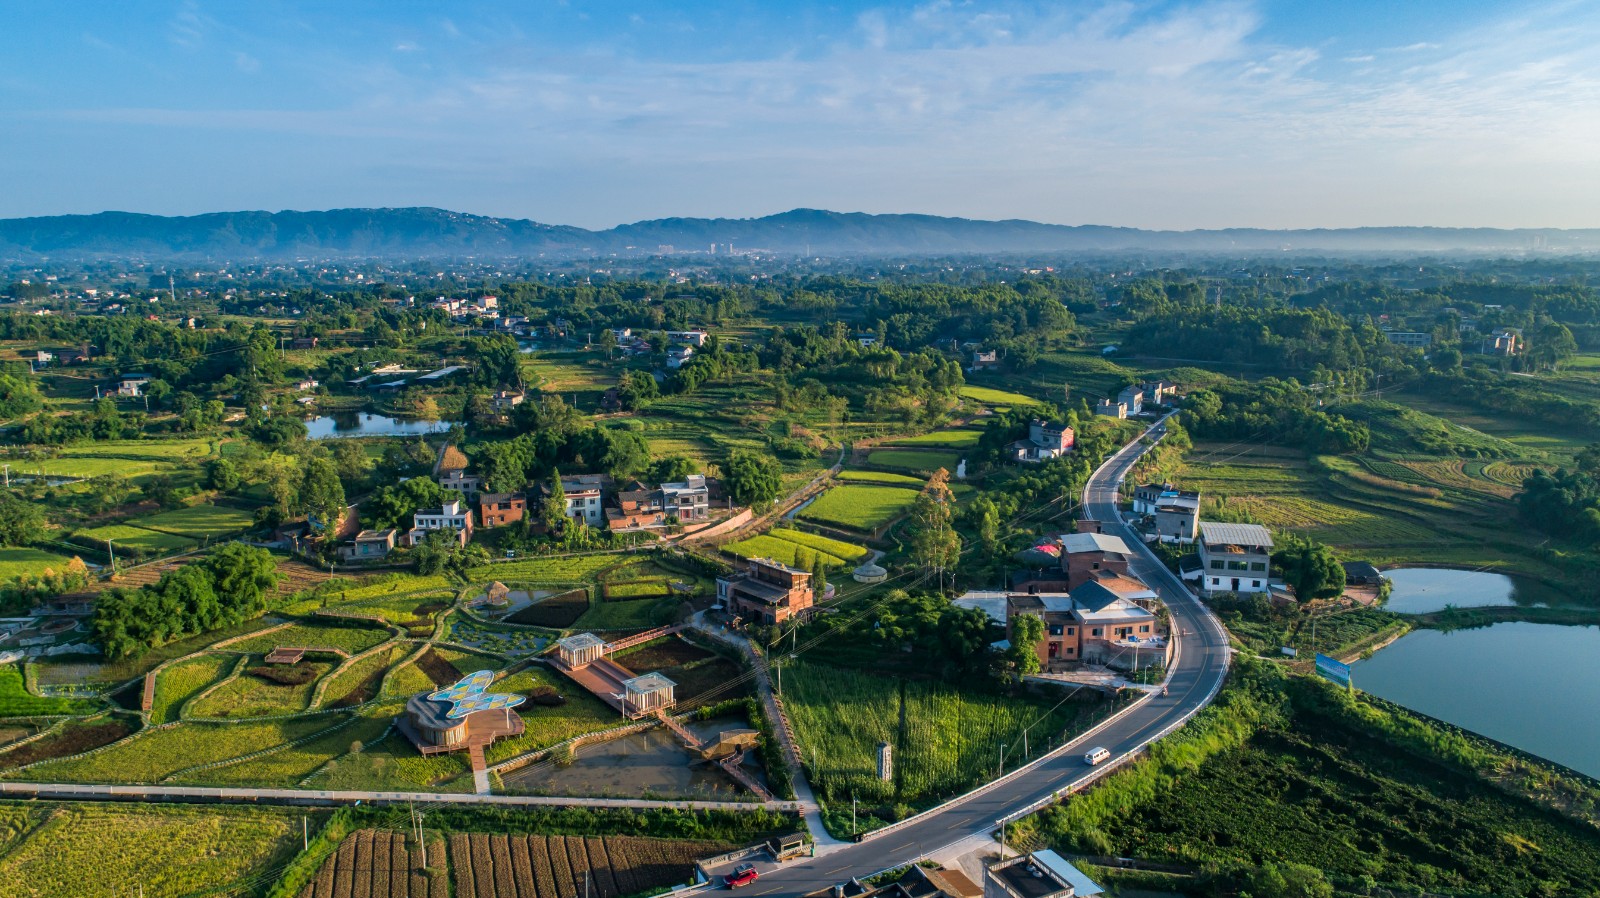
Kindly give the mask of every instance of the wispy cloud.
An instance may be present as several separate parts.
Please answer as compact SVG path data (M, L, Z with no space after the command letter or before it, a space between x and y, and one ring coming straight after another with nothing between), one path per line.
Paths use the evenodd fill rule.
M1562 4L1473 28L1441 29L1429 41L1382 49L1342 47L1312 35L1303 45L1266 38L1261 7L1231 0L1156 7L1118 0L1082 7L975 4L936 0L919 6L867 10L826 29L725 52L627 52L614 32L586 41L560 40L514 23L443 19L421 23L429 43L449 41L449 52L421 53L415 30L392 31L362 49L254 45L191 5L180 8L168 31L178 46L229 45L238 69L259 74L261 57L315 86L270 109L185 105L50 110L38 115L74 122L143 123L343 141L382 140L390 165L505 197L506 187L556 179L599 184L636 177L643 186L582 211L625 219L641 196L664 211L692 211L691 202L731 201L762 206L710 210L750 214L783 205L837 205L1161 225L1361 223L1376 220L1437 220L1435 209L1462 213L1475 191L1499 194L1524 189L1530 215L1554 193L1530 171L1558 163L1572 184L1589 184L1589 208L1600 207L1600 115L1600 17ZM687 34L689 25L652 12L646 30Z

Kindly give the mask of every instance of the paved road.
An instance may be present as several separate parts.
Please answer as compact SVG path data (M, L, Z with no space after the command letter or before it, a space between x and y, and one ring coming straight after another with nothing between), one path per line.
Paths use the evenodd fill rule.
M1107 747L1115 757L1134 751L1180 725L1212 700L1225 677L1228 661L1227 635L1215 617L1166 569L1120 521L1116 504L1117 485L1146 449L1137 439L1106 462L1091 478L1085 489L1085 505L1091 518L1108 522L1106 532L1123 537L1136 552L1131 568L1160 594L1169 606L1180 647L1179 659L1170 675L1168 696L1151 695L1095 734L1077 739L1040 762L967 798L865 841L772 871L744 891L750 895L799 896L821 890L852 877L863 877L910 861L994 827L999 819L1049 800L1055 793L1083 783L1093 771L1080 758L1091 745ZM1158 422L1147 431L1157 438L1165 432Z
M570 806L645 809L695 809L745 811L764 806L773 810L798 812L805 809L796 802L735 802L555 797L451 793L352 791L325 791L301 789L227 788L193 786L56 784L0 782L0 798L99 801L137 801L144 802L282 804L317 806L353 805L448 804L513 807Z

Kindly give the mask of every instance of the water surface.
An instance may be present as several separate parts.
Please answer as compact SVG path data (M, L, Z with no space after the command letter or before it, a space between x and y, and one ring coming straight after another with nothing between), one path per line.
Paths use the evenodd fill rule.
M1401 568L1383 572L1393 585L1386 608L1397 613L1424 614L1443 610L1448 606L1463 608L1517 605L1517 583L1508 575L1490 572L1442 568Z
M1596 777L1600 777L1600 665L1600 627L1581 627L1506 621L1486 627L1451 632L1416 630L1353 666L1354 687Z
M441 433L450 429L452 422L394 418L388 416L364 412L333 412L327 415L322 415L306 420L309 439L322 439L351 437L406 436Z

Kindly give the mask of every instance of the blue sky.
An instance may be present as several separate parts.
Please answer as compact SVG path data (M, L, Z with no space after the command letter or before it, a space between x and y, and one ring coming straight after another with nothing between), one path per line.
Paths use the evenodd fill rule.
M177 215L216 210L425 205L594 227L669 215L750 217L803 207L1172 228L1390 225L1600 227L1600 0L1588 2L1124 2L855 4L622 2L139 2L88 4L0 0L6 42L0 63L0 217L121 209Z

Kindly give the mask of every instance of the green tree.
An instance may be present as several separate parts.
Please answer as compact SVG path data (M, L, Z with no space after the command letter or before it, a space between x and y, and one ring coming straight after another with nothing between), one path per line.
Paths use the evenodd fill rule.
M812 584L817 600L822 598L828 586L827 575L827 567L821 553L815 553L810 569L812 576Z
M364 479L372 467L372 461L358 440L339 439L330 441L333 445L331 451L334 466L341 481L347 484L358 484Z
M102 512L121 505L132 496L133 486L127 477L116 473L107 473L92 478L88 481L89 491L98 509Z
M735 449L730 455L724 469L724 484L730 496L739 504L762 510L770 506L779 496L782 486L782 468L777 459L765 453L748 449Z
M445 499L446 490L429 477L416 477L398 484L382 487L374 493L365 505L375 528L410 528L412 515L419 509L441 505Z
M147 477L140 490L143 497L155 503L162 508L172 508L177 502L177 485L171 476L163 474L156 474Z
M314 456L306 465L298 492L299 503L305 509L309 520L314 518L323 529L323 539L333 539L346 513L347 506L345 492L335 464L331 458Z
M1301 602L1337 596L1342 593L1345 585L1345 574L1338 558L1329 547L1295 535L1287 535L1272 557L1272 562L1278 569L1285 582L1292 586Z
M43 537L46 519L43 509L37 504L21 500L8 494L0 502L0 546L12 547L28 545Z
M210 488L224 493L231 492L239 487L241 479L237 466L227 458L217 458L210 462L207 468L206 485Z
M925 572L934 576L939 590L944 590L946 574L952 574L960 558L962 541L952 523L953 495L948 486L948 472L941 468L930 480L913 506L911 514L912 529L911 546L911 557Z
M1037 652L1037 646L1045 638L1045 626L1043 620L1037 615L1024 613L1015 615L1011 620L1010 637L1010 647L1007 652L1007 660L1011 662L1014 673L1018 678L1038 673L1041 667Z
M241 621L254 616L265 608L267 598L276 588L281 576L277 571L276 562L267 550L236 543L227 543L219 548L199 564L209 571L216 585L216 592L228 599L230 623Z
M542 502L540 518L551 533L558 532L567 522L567 499L559 470L554 470L550 479L549 496Z

